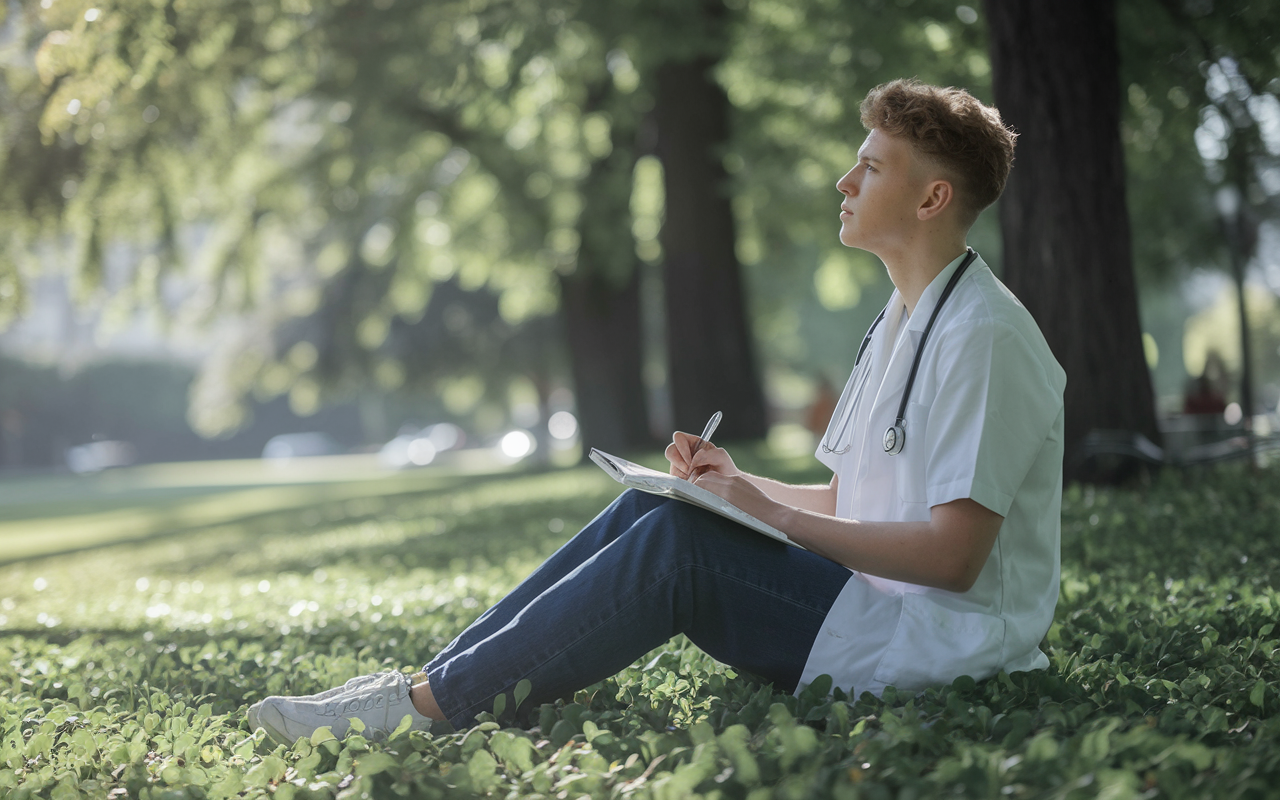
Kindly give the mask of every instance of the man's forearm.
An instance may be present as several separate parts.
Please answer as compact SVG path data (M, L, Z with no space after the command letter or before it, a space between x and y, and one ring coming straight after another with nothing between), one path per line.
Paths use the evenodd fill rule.
M828 513L814 511L783 501L745 475L727 476L714 473L698 477L698 484L720 495L742 510L776 528L807 549L857 571L889 579L965 593L975 582L989 555L1004 518L970 499L959 499L931 507L929 521L863 521L838 518ZM792 487L776 482L768 484L806 500L824 496L821 487ZM827 496L834 497L834 481Z
M836 504L834 487L830 485L796 485L788 484L772 479L748 474L744 472L743 476L771 498L782 504L826 515L834 515Z
M989 554L1004 518L967 498L932 507L930 521L908 522L879 522L842 519L780 504L761 497L748 512L779 529L807 549L856 570L881 577L963 593L972 586Z
M864 522L819 515L796 509L780 509L767 520L805 548L858 571L885 578L956 591L965 591L963 553L938 536L929 522Z

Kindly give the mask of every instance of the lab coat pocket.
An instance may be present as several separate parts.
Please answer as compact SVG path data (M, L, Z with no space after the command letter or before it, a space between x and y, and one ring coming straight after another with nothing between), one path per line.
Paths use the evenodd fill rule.
M915 690L948 683L963 674L979 680L995 675L1002 665L1006 622L999 617L979 612L961 612L940 605L921 594L905 594L903 598L903 609L897 630L875 672L874 679L878 685L893 685L900 689Z
M925 467L927 461L926 430L930 408L927 404L909 403L906 410L904 426L906 431L906 444L901 452L892 457L894 461L895 479L900 501L904 503L923 503L927 501Z

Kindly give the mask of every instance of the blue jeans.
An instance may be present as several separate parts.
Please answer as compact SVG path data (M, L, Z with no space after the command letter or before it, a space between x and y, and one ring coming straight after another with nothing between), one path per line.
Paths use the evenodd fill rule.
M638 658L681 632L715 659L768 680L781 690L793 692L827 612L852 574L848 569L817 555L770 539L710 512L682 502L628 490L512 591L487 611L423 668L439 706L457 728L469 726L477 713L492 711L497 694L506 693L507 719L517 712L512 692L519 680L529 679L532 689L516 715L520 719L536 708L618 673Z

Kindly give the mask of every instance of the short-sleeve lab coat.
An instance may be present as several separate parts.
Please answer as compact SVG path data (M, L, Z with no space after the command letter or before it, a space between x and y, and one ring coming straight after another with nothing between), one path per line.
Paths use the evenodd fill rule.
M836 517L872 521L928 521L933 506L968 497L1005 517L993 547L972 589L961 594L854 572L829 612L808 656L799 687L824 674L853 697L867 690L878 696L887 685L910 690L948 683L962 674L979 680L999 672L1044 668L1049 662L1037 646L1050 626L1059 591L1064 374L1029 313L978 257L965 272L943 306L926 343L905 414L906 445L898 455L887 455L882 446L884 432L894 422L921 335L942 291L963 258L956 259L932 281L909 316L896 290L863 356L868 371L859 402L849 402L860 377L857 367L816 454L838 477Z

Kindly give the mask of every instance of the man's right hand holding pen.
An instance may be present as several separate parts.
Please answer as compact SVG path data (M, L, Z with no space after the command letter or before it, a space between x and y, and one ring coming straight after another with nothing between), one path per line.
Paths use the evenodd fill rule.
M712 445L709 441L723 415L717 411L708 422L701 436L695 436L682 432L676 432L665 453L671 465L671 474L681 477L715 494L748 513L757 515L778 504L772 500L759 483L776 483L740 472L726 450Z
M672 443L666 448L665 455L670 463L670 474L693 482L708 472L716 472L726 476L736 476L741 474L726 450L706 442L696 435L678 431L674 434Z
M729 476L740 474L733 462L724 449L712 446L710 440L722 418L722 413L718 411L712 415L700 436L696 437L683 432L675 432L672 444L666 449L666 456L671 464L670 473L692 482L707 472L713 471Z
M712 445L709 440L721 418L720 412L715 412L700 437L678 430L664 452L670 464L670 474L697 484L748 512L763 511L765 505L780 504L828 515L835 512L836 477L828 485L808 486L793 486L774 480L751 475L741 471L725 449ZM757 518L764 518L757 512Z

